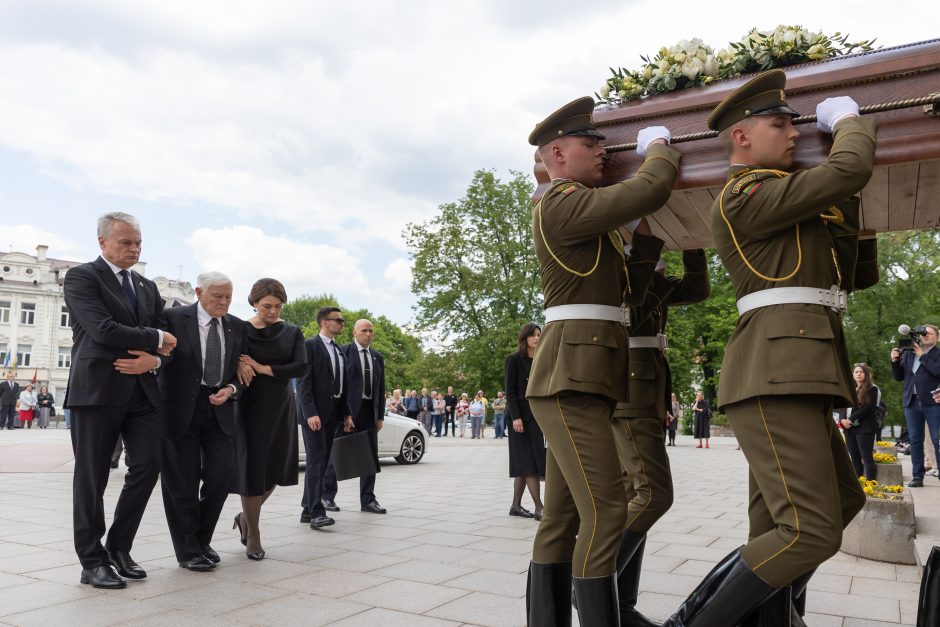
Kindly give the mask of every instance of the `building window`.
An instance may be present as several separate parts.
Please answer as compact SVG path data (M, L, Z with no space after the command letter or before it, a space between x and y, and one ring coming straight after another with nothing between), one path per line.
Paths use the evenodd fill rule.
M0 323L9 323L11 316L11 301L0 301Z
M8 352L8 346L5 344L0 344L0 366L5 366Z
M17 359L16 361L17 367L26 367L31 366L31 345L21 345L17 347Z
M71 349L67 348L59 347L58 352L58 360L57 364L59 368L69 368L71 364Z
M36 307L35 303L21 303L21 309L20 324L27 325L35 325L35 313Z
M61 306L60 321L60 327L70 327L70 318L68 309L65 305Z

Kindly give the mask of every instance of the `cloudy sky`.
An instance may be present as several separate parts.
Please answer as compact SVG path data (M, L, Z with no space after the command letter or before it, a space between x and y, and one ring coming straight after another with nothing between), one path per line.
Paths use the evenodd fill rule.
M256 278L269 275L283 280L291 297L332 291L349 307L367 307L402 324L411 320L410 260L400 235L406 222L428 219L440 204L459 199L477 168L531 172L533 152L525 140L534 123L560 104L597 90L612 66L637 67L640 55L697 35L718 49L755 27L771 29L781 21L800 20L808 29L845 32L889 46L937 37L938 8L906 0L894 0L891 12L861 10L863 3L789 1L773 12L704 12L709 3L587 0L527 2L402 0L395 2L157 0L0 1L0 249L34 252L37 244L50 244L49 256L86 260L97 254L93 219L107 210L135 213L142 221L147 274L190 280L203 270L221 270L234 277L239 304Z

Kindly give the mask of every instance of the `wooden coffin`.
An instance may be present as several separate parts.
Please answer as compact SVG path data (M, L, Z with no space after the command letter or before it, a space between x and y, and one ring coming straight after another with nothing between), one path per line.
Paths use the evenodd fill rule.
M940 217L940 107L917 107L872 114L879 122L876 167L872 178L862 193L862 228L875 231L897 231L938 227ZM831 96L850 95L862 106L922 97L940 92L940 39L786 67L788 104L801 114L814 114L817 103ZM672 249L687 249L713 246L708 222L712 201L727 179L728 160L716 137L673 145L683 154L680 175L668 204L651 216L652 231ZM706 131L705 118L718 103L752 76L746 76L595 110L594 120L606 137L605 145L633 143L640 128L653 125L666 125L675 136ZM801 136L797 143L796 168L812 167L827 159L832 137L818 131L812 123L798 126ZM612 153L604 184L611 184L634 175L642 160L633 150ZM536 151L534 171L538 184L534 199L539 199L550 181Z

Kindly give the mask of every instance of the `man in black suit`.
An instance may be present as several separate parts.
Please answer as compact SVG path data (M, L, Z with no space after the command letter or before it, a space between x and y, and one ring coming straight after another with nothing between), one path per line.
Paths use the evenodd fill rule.
M381 353L370 348L374 338L374 326L368 319L361 319L356 322L353 331L354 342L340 347L346 359L346 373L348 377L348 403L351 414L354 418L355 432L366 431L370 433L373 454L378 468L378 448L377 435L383 426L385 405L384 359ZM379 514L385 514L387 510L379 505L374 492L375 474L360 477L360 495L361 511ZM324 482L324 499L331 503L335 498L338 488L332 461L327 466Z
M309 523L311 528L317 529L334 524L334 520L326 515L326 506L323 497L325 471L329 461L334 437L339 421L343 419L345 431L352 431L353 423L347 399L346 357L334 340L342 331L345 321L337 307L325 307L318 310L316 317L320 330L317 336L306 340L307 368L299 387L303 412L297 421L304 427L302 431L307 461L305 472L301 519L301 523ZM332 511L338 511L334 502Z
M915 342L911 351L902 352L894 348L891 353L893 378L898 381L904 381L903 396L903 405L909 434L912 465L912 480L908 483L908 487L922 487L925 473L924 454L925 422L927 427L928 445L932 446L938 459L940 459L940 447L937 442L940 437L940 405L934 400L932 392L940 386L940 349L936 348L938 337L937 326L924 324L919 342Z
M168 327L180 340L172 360L161 369L159 381L164 410L163 470L161 485L168 524L179 566L192 571L212 570L221 559L209 545L234 476L235 397L245 386L238 380L238 366L246 331L245 323L227 313L231 302L233 287L228 277L218 271L198 275L196 291L197 302L190 306L171 309L166 312Z
M162 299L155 284L129 268L139 261L141 238L139 222L130 214L114 212L98 218L98 238L101 254L95 261L70 268L64 280L64 296L73 332L72 363L64 406L71 412L71 437L75 461L73 481L73 528L75 548L83 568L80 582L99 588L124 588L127 582L112 569L112 563L123 578L144 579L147 573L129 556L133 541L160 471L160 439L162 435L160 400L155 374L164 359L176 345L176 337L167 331ZM119 436L124 438L131 459L105 546L100 543L105 531L103 496L107 484L111 455Z
M20 392L19 384L15 380L15 376L12 370L6 373L6 380L0 386L0 429L6 428L10 430L14 430L16 412L15 408Z

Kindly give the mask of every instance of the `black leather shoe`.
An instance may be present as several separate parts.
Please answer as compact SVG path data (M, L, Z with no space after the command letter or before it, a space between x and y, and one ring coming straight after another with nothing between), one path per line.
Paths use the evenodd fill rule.
M246 555L250 560L259 561L265 558L265 552L266 551L262 550L258 552L246 552Z
M238 529L240 534L240 540L243 545L247 546L247 537L248 533L247 528L247 524L243 529L242 522L242 514L240 511L234 518L233 529Z
M219 564L221 560L219 555L212 547L207 545L208 546L203 547L203 556L207 559L214 564Z
M923 479L921 478L914 478L906 485L909 487L923 487Z
M309 524L311 521L311 517L310 515L306 513L302 513L300 517L300 523L305 524Z
M203 555L199 555L183 562L179 562L179 567L195 572L203 572L215 569L215 565Z
M337 506L334 500L330 499L322 499L322 504L324 508L328 511L333 512L339 512L340 510L339 506Z
M510 516L514 516L526 518L534 518L534 514L521 506L517 508L513 507L510 508L509 513Z
M136 563L126 551L108 551L110 560L119 574L128 579L132 579L136 580L145 579L147 575L146 571Z
M533 514L533 518L538 521L541 521L543 517L543 510L536 510Z
M530 562L526 593L526 611L528 627L571 627L571 581L572 567L571 562L546 564Z
M373 513L378 514L386 514L387 510L379 505L376 500L375 502L374 500L368 504L361 507L361 511Z
M335 524L335 520L325 515L319 515L311 520L310 524L310 528L314 529L318 529L324 527L333 525Z
M83 569L81 575L80 582L83 584L91 584L94 588L115 589L126 588L126 581L116 573L110 565L102 565L93 568Z

